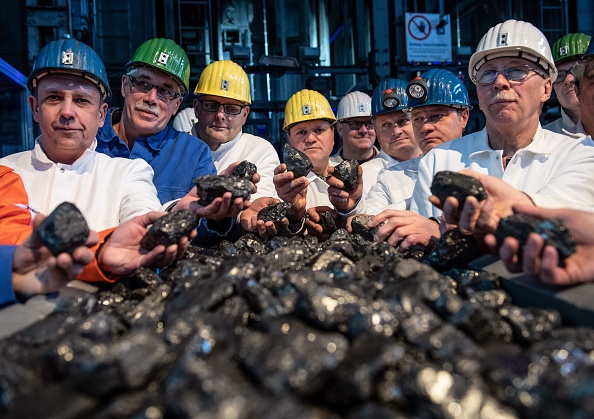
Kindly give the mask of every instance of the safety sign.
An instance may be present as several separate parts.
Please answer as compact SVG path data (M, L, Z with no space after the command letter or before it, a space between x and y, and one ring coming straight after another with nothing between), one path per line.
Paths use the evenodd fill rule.
M407 62L437 63L452 62L451 26L450 26L449 15L426 13L405 13L406 25Z

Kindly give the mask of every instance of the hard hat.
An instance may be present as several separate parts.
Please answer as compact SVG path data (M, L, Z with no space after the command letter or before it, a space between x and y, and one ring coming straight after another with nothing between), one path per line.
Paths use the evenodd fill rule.
M180 46L170 39L159 38L155 38L144 42L139 46L133 55L130 61L126 64L125 69L127 71L131 68L144 66L153 68L165 73L174 79L177 83L183 87L182 95L188 94L189 86L190 70L189 59L185 52Z
M582 56L586 51L590 42L591 36L581 33L571 33L564 36L555 42L552 47L552 54L556 65L558 65L568 61L581 59Z
M480 41L474 54L471 56L469 64L469 75L472 81L476 84L476 75L479 69L488 61L496 58L505 57L520 57L531 61L543 68L547 73L553 82L557 77L557 70L554 64L550 47L546 38L540 30L528 22L511 19L490 28Z
M204 69L193 93L204 95L212 95L237 100L249 105L251 101L250 83L247 75L241 66L230 60L224 60L220 61L216 61L210 64Z
M197 121L195 114L194 107L190 106L178 112L174 119L173 124L173 128L181 132L190 132L193 126Z
M53 41L42 48L35 60L32 71L27 80L27 85L30 91L34 92L40 80L49 74L60 73L74 74L84 78L96 85L99 90L104 101L108 102L112 95L104 65L101 59L95 51L87 45L81 42L71 38L66 38Z
M353 91L344 96L340 101L337 108L337 121L343 121L349 118L371 116L371 97L363 92L357 91Z
M585 53L582 57L584 59L588 58L589 60L594 54L594 43L591 38L588 47Z
M407 83L399 79L393 79L389 78L384 80L377 86L372 95L371 106L371 115L374 117L383 114L398 111L402 111L408 108L408 98L405 92L406 90Z
M431 69L420 76L414 79L407 85L406 92L409 98L408 104L410 108L432 105L444 105L456 108L471 108L468 92L462 80L450 71L442 69Z
M335 116L328 101L323 95L318 92L313 90L304 89L292 95L285 105L284 116L284 122L283 129L286 130L295 124L300 122L319 119L326 120L332 124L336 122Z

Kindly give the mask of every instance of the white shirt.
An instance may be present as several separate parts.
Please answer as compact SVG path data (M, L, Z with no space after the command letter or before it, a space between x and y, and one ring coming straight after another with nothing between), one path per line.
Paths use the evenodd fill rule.
M328 184L324 180L319 177L311 170L306 177L309 183L307 188L306 201L306 209L319 206L327 206L331 208L334 208L329 199L328 194Z
M331 165L335 166L341 163L344 159L342 156L343 149L341 146L334 155L330 156L329 160ZM367 162L372 160L378 157L379 151L374 145L373 148L373 157L372 157L365 162Z
M561 118L558 119L548 124L543 126L543 129L546 129L556 133L569 136L573 138L581 138L587 135L583 129L583 125L580 124L580 120L576 125L562 107L561 110Z
M364 208L362 213L375 215L386 209L406 210L410 209L410 203L415 184L418 176L418 165L421 157L399 163L381 171L378 176L376 184L369 193L362 201L366 202L366 208Z
M504 171L502 161L502 150L494 150L489 147L486 129L437 146L421 159L419 165L418 178L413 194L411 209L426 217L439 216L442 212L429 202L430 188L435 173L445 170L456 171L468 169L494 176L502 179L515 188L527 194L537 206L548 208L573 208L594 211L594 144L590 137L576 139L544 130L539 126L533 141L526 147L517 151Z
M0 165L11 167L21 177L28 196L30 206L35 210L46 215L50 214L58 205L65 201L75 204L84 216L90 228L99 231L114 227L138 215L162 208L155 187L152 182L153 170L143 159L112 158L102 153L95 152L96 141L71 165L56 163L50 160L42 149L38 137L33 150L13 154L0 159Z
M256 184L257 188L257 192L251 196L251 201L261 197L278 197L273 182L274 170L280 163L276 150L269 142L262 138L246 133L240 132L235 139L227 143L221 144L216 150L212 151L212 158L218 173L227 168L231 163L246 160L257 166L257 171L261 178L260 182Z

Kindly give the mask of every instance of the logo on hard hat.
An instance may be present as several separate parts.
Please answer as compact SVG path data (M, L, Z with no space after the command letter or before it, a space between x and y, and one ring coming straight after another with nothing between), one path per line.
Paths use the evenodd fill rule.
M561 46L559 50L559 54L561 57L565 56L569 54L569 46L567 45L563 45L565 46Z
M508 44L509 36L509 32L505 32L507 33L503 33L499 34L498 42L498 46L505 46Z
M170 55L164 52L161 52L159 56L158 61L161 64L166 65Z
M229 90L229 84L230 84L229 80L227 80L223 79L221 82L221 89L224 90Z
M311 114L311 109L309 105L303 105L302 107L302 111L303 115L307 115Z
M73 63L73 61L74 55L72 51L66 52L67 51L63 51L62 54L62 64L67 65L72 65Z
M365 103L361 103L358 105L359 109L358 112L361 113L365 113L367 107Z

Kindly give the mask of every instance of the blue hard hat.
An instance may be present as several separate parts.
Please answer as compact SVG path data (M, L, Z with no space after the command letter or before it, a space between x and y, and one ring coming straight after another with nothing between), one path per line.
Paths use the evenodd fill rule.
M594 35L590 40L588 47L586 51L582 57L583 59L586 58L591 58L594 54Z
M73 74L85 78L96 86L105 102L109 101L112 95L104 65L101 59L95 51L87 45L77 40L70 38L66 38L53 41L44 46L36 58L31 72L27 80L27 85L30 91L34 92L40 79L50 74L60 73Z
M399 79L394 79L390 78L384 80L377 86L372 95L371 108L371 117L392 112L405 110L409 107L408 102L408 98L405 92L406 86L406 82Z
M471 108L468 92L463 82L460 78L450 71L442 69L431 69L407 84L406 93L409 98L408 102L410 108L433 105L443 105L458 108Z

